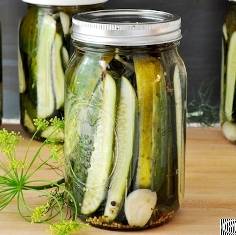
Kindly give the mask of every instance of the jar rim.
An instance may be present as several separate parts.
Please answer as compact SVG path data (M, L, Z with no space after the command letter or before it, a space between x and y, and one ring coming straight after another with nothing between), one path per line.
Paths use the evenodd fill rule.
M92 11L78 14L73 17L73 27L72 38L76 41L87 43L104 45L119 46L134 46L151 45L167 43L178 41L182 38L181 31L181 18L178 16L167 12L152 10L130 9L112 9L110 10Z
M87 5L93 5L106 2L109 0L21 0L26 3L38 5L53 6L70 6Z

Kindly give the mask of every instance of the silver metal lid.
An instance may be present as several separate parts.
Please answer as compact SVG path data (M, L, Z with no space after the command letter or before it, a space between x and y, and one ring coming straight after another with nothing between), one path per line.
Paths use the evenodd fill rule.
M21 0L24 2L31 4L41 5L54 6L71 6L88 5L97 4L106 2L109 0Z
M124 9L119 9L115 10L105 10L76 14L73 19L73 29L72 38L77 41L94 44L120 46L132 46L151 45L167 43L177 41L181 39L181 18L175 15L165 12L150 10Z

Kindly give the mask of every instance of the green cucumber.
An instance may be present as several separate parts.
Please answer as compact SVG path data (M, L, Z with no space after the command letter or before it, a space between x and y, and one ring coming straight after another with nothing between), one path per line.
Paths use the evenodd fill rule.
M159 73L154 85L153 89L153 110L152 127L153 133L152 142L153 146L152 150L153 166L153 173L152 190L158 192L162 187L165 180L166 174L166 159L168 148L168 134L165 132L168 128L167 100L166 84L164 72L161 62L158 61L157 64Z
M102 90L102 81L101 83L102 74L97 74L99 78L95 77L93 78L98 81L96 87L93 87L94 90L90 97L87 97L87 102L80 102L79 95L72 95L70 92L65 105L65 129L66 133L65 146L65 155L68 156L67 167L70 171L70 176L75 197L78 203L78 208L80 211L84 195L86 182L88 174L88 169L90 166L90 162L92 154L94 150L94 141L97 129L97 125L99 118L99 110L101 110ZM87 87L88 91L92 87Z
M181 204L183 200L184 196L185 182L185 173L184 175L185 169L185 163L184 150L185 152L184 143L184 128L183 103L182 89L181 82L180 72L178 67L176 64L174 71L173 79L174 91L175 99L176 119L176 129L177 147L178 167L178 193L179 203Z
M38 41L38 26L40 21L39 12L36 8L31 8L28 13L23 19L19 27L19 46L18 65L19 63L18 71L20 90L23 91L25 86L30 89L27 91L30 98L36 107L37 103L37 99L36 78L36 71L35 69L37 65L35 60L36 56ZM25 73L24 68L28 68L27 75L27 79L25 76L25 81L21 79L26 75ZM20 64L22 61L22 69ZM23 70L24 74L21 74Z
M71 84L67 88L66 96L65 111L65 127L67 139L66 137L65 141L65 154L71 158L77 158L77 147L79 143L79 133L80 119L80 113L81 109L90 104L92 98L98 84L102 77L102 69L100 65L99 66L100 57L97 57L88 53L86 53L81 60L81 61L77 66L77 59L72 66L76 66L72 74L67 74L66 78L72 80L67 80L67 84ZM86 179L80 179L84 182ZM73 71L70 68L69 71ZM80 178L84 178L81 175Z
M227 27L225 23L223 26L223 33L224 39L227 43L228 39L228 36Z
M103 69L100 64L101 57L100 56L96 56L90 53L86 53L83 57L80 62L75 71L71 76L67 76L70 80L66 82L69 84L68 88L70 92L76 95L78 95L78 98L80 102L87 102L90 100L97 85L99 80L101 79L103 71Z
M53 85L56 102L56 109L58 110L63 106L64 102L64 89L65 77L62 63L61 54L61 50L63 45L62 36L57 33L56 32L55 39L52 50L52 58L51 56L52 64L52 71Z
M34 127L33 121L36 117L37 119L37 112L36 108L29 98L25 95L21 95L21 104L23 105L21 109L25 111L22 114L22 120L24 127L25 127L32 133L34 133L36 130L35 125Z
M233 143L236 143L236 123L229 122L225 122L222 127L222 130L224 135L226 139Z
M52 50L54 42L56 31L56 22L51 16L45 15L44 16L40 25L38 39L39 37L36 58L37 68L36 66L37 86L37 116L40 118L46 118L53 114L55 107L55 98L53 93L52 74L52 68L51 64L52 56Z
M117 216L123 205L124 200L126 191L128 187L129 181L129 175L132 161L133 153L135 132L136 106L137 101L136 94L132 86L127 78L123 77L121 79L119 99L117 110L116 125L116 145L115 156L116 162L115 169L113 173L109 188L104 215L109 221L113 221Z
M226 85L225 76L225 43L223 38L222 41L222 51L221 60L222 58L221 63L221 96L220 113L220 119L221 123L223 123L225 119L225 112L224 114L225 106L225 83Z
M26 91L26 87L25 74L23 65L22 56L20 51L20 47L19 43L20 39L18 37L18 71L19 87L19 91L21 94L25 92ZM19 25L19 31L21 31L21 25Z
M225 112L226 118L228 121L232 121L233 119L232 115L233 113L233 108L235 92L236 78L236 38L236 32L234 32L231 37L229 43L228 55L227 62L227 66L226 85L226 89L225 108Z
M60 19L62 27L63 32L65 36L69 35L70 32L71 20L69 16L70 15L65 14L67 13L61 12L58 14L60 15Z
M64 70L66 70L69 62L69 54L65 46L62 46L61 53L62 61Z
M61 129L55 130L55 127L53 127L49 126L48 128L41 133L41 137L46 138L44 139L48 139L59 142L63 142L64 140L64 134L63 129Z
M53 45L56 32L56 22L53 17L40 10L36 8L30 8L28 13L22 22L21 26L20 35L20 51L24 57L24 61L25 65L28 69L27 76L28 74L28 79L26 79L26 86L30 88L28 91L29 97L37 108L37 117L46 118L50 116L54 113L55 103L55 98L53 93L52 76L52 66L51 62Z
M106 190L109 178L111 172L113 153L113 139L115 123L115 116L116 94L116 86L115 82L111 76L107 74L104 79L103 86L103 94L102 107L99 116L98 124L96 134L94 138L94 150L91 157L90 162L90 167L88 168L87 179L85 188L85 192L83 200L81 207L81 213L85 215L91 214L97 210L105 198L106 194Z
M23 123L26 128L32 133L33 133L37 130L36 129L34 125L33 121L28 113L26 109L24 110L23 119Z
M134 64L137 82L138 98L139 103L140 121L140 142L139 153L138 166L136 180L136 188L151 188L152 183L153 161L152 149L153 149L152 143L152 139L153 135L152 132L153 110L153 95L154 84L158 74L159 74L158 67L158 61L154 57L148 56L135 56L134 59Z
M19 86L19 91L21 94L25 92L26 90L26 86L25 75L23 65L22 58L19 48L18 49L18 70Z

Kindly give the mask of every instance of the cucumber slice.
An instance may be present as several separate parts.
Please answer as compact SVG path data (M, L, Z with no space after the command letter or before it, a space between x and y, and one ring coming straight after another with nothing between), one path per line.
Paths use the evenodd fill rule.
M46 118L53 114L55 106L55 104L52 83L52 66L51 62L52 58L52 50L55 36L56 32L56 21L52 17L48 15L44 15L41 20L39 27L38 38L39 38L38 43L38 47L36 55L36 71L35 71L37 78L37 116L40 118Z
M106 75L104 80L103 95L103 102L97 129L96 135L94 139L94 150L91 157L90 162L90 168L88 168L88 173L87 180L85 188L86 189L83 200L81 208L81 214L88 215L96 211L101 204L104 199L106 195L106 191L107 185L111 171L113 153L112 149L113 145L113 139L115 123L115 116L116 94L116 85L114 80L110 75Z
M121 81L118 107L117 108L116 129L117 145L116 143L117 148L115 152L115 156L116 162L115 169L110 183L104 215L106 216L109 221L113 221L117 217L119 212L123 205L123 202L125 197L125 193L128 187L129 176L133 154L134 142L135 130L136 108L136 94L132 86L127 78L122 77Z
M24 111L23 120L24 126L31 132L29 133L33 133L37 130L36 129L32 120L30 116L27 111L27 110Z
M100 65L99 66L100 57L97 57L88 53L86 53L83 57L78 65L72 65L77 67L76 68L73 73L66 76L72 80L67 82L67 84L71 84L66 88L68 89L66 101L65 106L65 128L66 132L65 147L65 154L71 159L76 158L79 162L77 147L79 143L79 135L83 135L83 133L80 133L80 127L81 123L80 113L81 109L90 104L92 98L98 84L102 77L102 69ZM79 175L80 181L85 182L84 176Z
M157 61L158 69L159 73L155 81L153 89L153 109L152 128L153 132L152 141L153 146L152 147L153 169L153 174L152 190L158 192L162 186L165 181L166 175L166 164L167 160L166 160L168 153L168 135L166 132L168 129L167 97L166 84L163 67L160 61Z
M64 92L65 76L62 63L61 55L61 51L63 44L62 37L57 32L55 36L55 41L52 50L52 58L51 56L52 64L52 71L53 85L56 102L56 109L58 110L63 106L64 102Z
M68 15L65 13L64 12L60 12L59 15L60 15L60 19L62 27L63 32L65 36L69 35L70 31L71 20L70 19L69 15Z
M46 138L44 139L48 139L58 142L63 142L64 140L64 133L62 129L57 130L56 131L54 127L49 127L41 133L41 137Z
M88 174L88 169L90 166L90 162L91 156L94 150L94 139L96 134L98 119L99 121L100 100L102 100L102 84L101 80L102 74L100 73L93 73L94 77L87 77L97 81L97 85L94 87L88 86L87 89L91 96L87 97L87 101L81 102L80 95L82 95L82 91L78 94L74 95L73 93L67 93L68 96L65 103L65 133L66 137L64 142L65 150L66 161L68 172L68 183L69 181L68 187L73 190L73 194L77 202L78 209L80 212L85 191L85 187ZM76 81L79 82L80 80L79 78L83 78L83 73L78 73L78 78ZM92 67L94 68L88 67L88 71L96 71L98 67ZM94 89L93 93L90 93L90 89ZM85 82L83 79L81 82ZM99 64L96 65L99 67Z
M19 86L19 91L21 94L25 92L26 91L26 87L25 74L24 72L22 59L21 54L19 48L18 49L18 70Z
M235 143L236 141L236 123L226 122L225 122L222 127L223 133L226 139L233 143Z
M134 191L126 198L125 205L125 214L127 219L130 226L140 227L144 227L147 224L151 217L155 208L157 201L157 196L156 192L152 192L151 190L145 189L139 189L135 191Z
M63 66L64 70L66 70L69 62L69 54L66 48L66 47L63 46L61 50L61 54Z
M31 132L29 133L33 133L37 130L36 129L34 125L33 120L37 117L37 113L35 105L34 105L28 97L27 95L23 94L22 94L20 98L21 98L22 111L23 110L25 111L22 114L22 119L24 127L25 127Z
M19 86L19 91L20 93L24 93L26 91L26 87L25 74L23 66L22 56L20 51L19 38L18 39L18 70ZM21 29L21 25L19 25L19 32Z
M178 193L179 203L181 204L183 200L184 196L185 184L185 174L184 176L185 168L185 163L184 150L185 152L184 143L184 128L183 105L182 88L181 83L180 72L178 67L176 64L174 71L173 79L174 89L175 100L176 116L176 130L177 146L178 166Z
M228 40L228 37L227 28L226 24L223 24L223 33L224 39L227 43Z
M232 121L233 117L232 118L233 111L233 107L235 92L236 71L236 32L234 32L231 37L229 44L228 54L227 63L227 67L226 84L226 88L225 107L225 112L226 118L228 121Z
M156 79L159 74L158 67L158 62L155 58L148 56L135 56L134 59L134 63L136 75L137 83L138 95L140 118L140 141L139 154L137 174L136 181L136 188L151 188L152 184L153 159L152 150L153 149L152 142L153 135L152 131L153 111L153 94L154 84Z
M221 59L222 57L221 66L221 96L220 113L220 119L221 123L223 123L225 119L225 113L224 115L225 105L225 81L226 83L225 78L225 44L223 39L222 42L222 48Z

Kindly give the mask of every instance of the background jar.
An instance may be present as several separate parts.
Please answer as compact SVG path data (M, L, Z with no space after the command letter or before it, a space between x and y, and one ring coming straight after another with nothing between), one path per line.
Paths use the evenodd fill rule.
M33 120L37 118L41 118L49 120L56 116L61 119L64 115L64 87L65 71L69 58L71 48L70 45L71 21L72 15L78 12L82 12L90 10L101 9L102 3L108 0L30 0L22 0L28 4L28 9L27 13L20 23L19 32L19 54L18 58L20 99L21 109L21 122L23 126L28 132L32 134L36 131ZM37 137L42 138L46 138L50 136L62 141L64 137L62 130L52 134L50 127L41 133L37 133Z
M66 79L65 118L65 150L67 181L67 186L76 199L80 217L92 225L111 230L137 230L157 226L171 219L181 204L184 194L185 151L186 77L186 70L183 62L177 50L181 36L181 23L180 18L169 13L143 10L114 10L92 12L77 15L73 20L73 31L72 36L76 50L68 67Z
M223 26L222 52L222 66L221 89L221 106L220 115L221 123L224 135L229 141L236 143L236 83L236 25L236 1L228 1L228 8L225 19L225 22Z

